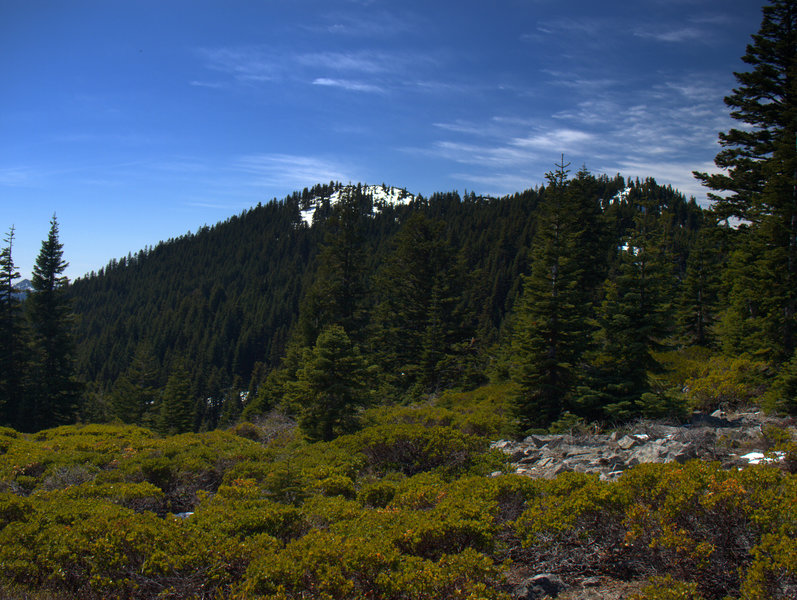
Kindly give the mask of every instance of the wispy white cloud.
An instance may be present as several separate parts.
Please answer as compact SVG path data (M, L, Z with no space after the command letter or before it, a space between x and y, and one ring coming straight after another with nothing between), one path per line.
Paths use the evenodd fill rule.
M389 54L365 52L318 52L295 55L295 60L298 64L309 67L333 70L375 74L394 70L396 66L396 57Z
M321 78L316 78L312 83L315 85L329 87L337 87L345 90L352 91L372 93L385 93L385 90L380 86L357 81L343 79Z
M239 203L221 202L210 200L186 200L182 203L186 206L194 208L204 208L227 211L239 209L240 208Z
M511 144L518 147L545 151L557 150L558 151L568 151L576 147L581 147L585 144L591 142L594 136L588 132L569 129L557 129L546 132L531 134L525 137L517 138L511 140Z
M280 77L283 69L278 58L263 48L255 47L224 47L220 48L204 48L197 51L204 58L209 69L225 73L242 82L261 82L272 81Z
M344 52L337 51L297 52L293 49L281 50L262 47L234 47L201 50L199 53L208 69L226 74L232 81L248 85L271 84L291 82L336 87L354 92L384 93L421 87L424 81L417 78L437 62L433 57L417 53L405 52L358 51ZM194 79L188 83L193 86L222 89L229 86L229 81Z
M355 12L338 12L320 17L318 23L304 25L308 30L319 33L326 33L338 36L345 36L365 38L377 38L382 39L399 35L406 35L418 29L418 20L407 14L397 15L384 10L370 14L365 14L359 10Z
M240 157L234 162L233 169L247 174L249 185L295 189L299 189L307 185L330 180L348 181L347 169L338 162L334 160L319 157L285 154L255 154Z
M477 174L466 172L452 173L452 177L479 186L479 194L490 196L498 197L523 190L536 187L542 184L542 177L531 177L515 172L499 172L484 174Z
M524 35L523 38L537 40L541 34L547 36L567 34L592 37L597 36L604 30L609 22L605 19L601 18L573 17L549 19L538 22L535 31Z
M223 89L228 87L228 84L226 82L214 81L206 81L194 80L189 82L189 85L196 87L201 87L213 89Z
M513 190L501 187L501 182L526 181L528 174L540 174L550 169L556 157L563 151L567 160L586 163L595 172L657 178L660 183L673 185L684 193L705 201L705 191L692 176L692 170L703 169L704 158L693 160L688 157L711 156L717 152L717 133L731 126L730 120L723 110L722 101L726 83L722 78L690 73L668 78L665 73L657 73L660 81L649 87L638 83L613 86L609 81L587 88L577 88L567 99L571 104L552 114L494 116L484 119L456 120L434 124L439 138L426 149L430 156L474 167L466 173L457 172L456 177L484 185L493 191L508 193Z
M12 167L0 167L0 185L11 187L28 186L34 183L38 176L36 170L32 168L24 166L16 166Z
M486 122L473 122L460 119L452 122L441 122L433 123L434 128L453 133L484 137L492 137L500 134L507 129L496 122L491 120Z
M584 91L586 93L593 94L602 90L607 90L622 84L620 80L613 78L605 77L585 76L573 71L566 71L551 69L542 69L541 72L546 74L551 78L550 83L557 85Z
M423 151L428 154L463 164L477 165L482 167L499 168L515 167L527 163L537 155L532 151L504 144L472 144L447 141L439 141L434 143L433 148Z
M612 173L619 172L628 178L638 177L643 178L652 177L660 184L669 184L684 194L687 198L694 197L704 205L708 204L705 198L706 191L699 181L693 177L692 171L700 171L715 172L716 168L712 162L701 162L697 164L686 161L663 161L647 160L642 156L640 159L626 158L614 163L605 163L600 168L601 172Z
M682 27L680 28L664 30L652 29L637 29L634 33L635 36L643 38L653 39L657 41L672 43L678 43L697 40L705 42L709 36L709 32L704 29L693 27Z

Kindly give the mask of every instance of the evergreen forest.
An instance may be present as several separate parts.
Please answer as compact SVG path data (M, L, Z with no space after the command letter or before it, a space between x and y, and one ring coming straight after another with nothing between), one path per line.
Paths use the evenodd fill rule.
M644 581L637 599L790 598L797 592L797 447L787 427L764 436L787 459L729 472L712 463L640 465L613 482L574 472L544 481L509 474L507 461L489 442L552 433L618 430L646 419L685 423L693 413L753 407L794 420L797 404L797 1L775 0L763 8L763 21L742 59L749 67L725 101L739 127L719 134L718 173L694 173L710 192L709 207L655 181L595 174L554 155L543 185L498 199L451 191L424 197L385 186L328 182L256 206L222 222L113 260L101 270L70 282L56 215L37 259L28 295L18 291L12 225L0 249L0 598L509 598L509 565L571 565L571 573Z

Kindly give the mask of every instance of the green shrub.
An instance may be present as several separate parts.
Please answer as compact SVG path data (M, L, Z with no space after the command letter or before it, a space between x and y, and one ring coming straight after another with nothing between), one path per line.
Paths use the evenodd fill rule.
M440 470L452 475L467 468L476 454L486 449L487 442L479 438L448 427L426 427L418 425L402 425L370 427L357 434L339 439L340 447L346 447L365 456L367 469L379 476L391 471L397 471L409 476L425 471Z
M96 499L74 499L57 492L29 500L31 509L26 511L23 520L10 521L0 532L0 560L3 584L42 590L47 589L72 597L149 598L168 592L175 596L190 597L220 589L239 576L245 566L244 559L237 545L189 530L179 520L163 520L150 513L137 513L117 505Z
M347 499L351 499L355 498L357 494L355 488L354 483L349 477L341 475L332 475L314 483L310 488L310 491L320 493L326 496L340 496Z
M124 482L108 483L87 482L87 483L73 486L60 490L56 494L38 493L38 497L56 497L74 499L102 499L138 512L148 511L155 512L162 512L163 508L164 495L161 489L147 482L133 483Z
M359 502L346 499L340 496L313 496L303 503L301 510L305 523L308 528L322 529L333 528L337 530L345 530L353 527L352 522L358 519L366 519L367 515L363 506Z
M363 485L360 489L357 496L358 500L364 505L373 508L384 508L392 501L396 494L397 488L397 483L392 481L377 480Z
M697 584L679 581L668 575L660 577L653 577L640 593L632 596L631 600L704 600L702 596L698 593Z
M220 539L234 539L242 542L254 536L266 535L273 539L286 540L297 537L304 528L301 512L297 508L276 502L265 498L261 489L251 480L241 480L230 486L221 486L217 494L200 504L189 520L191 528L200 530Z
M268 553L253 561L237 591L244 597L254 596L272 599L304 598L309 597L324 599L365 598L380 598L384 600L436 600L440 598L461 599L509 600L507 595L495 591L494 582L500 578L501 570L487 557L473 550L467 550L457 555L445 555L435 561L403 555L392 545L377 537L346 536L329 531L315 530L287 545L283 551Z
M791 414L797 414L797 351L791 358L791 359L780 366L770 388L766 393L762 403L765 409L769 412Z
M714 356L702 367L696 375L687 379L684 384L685 395L692 408L705 411L712 411L721 406L734 407L756 404L766 389L769 376L769 368L766 363L743 356L738 357Z

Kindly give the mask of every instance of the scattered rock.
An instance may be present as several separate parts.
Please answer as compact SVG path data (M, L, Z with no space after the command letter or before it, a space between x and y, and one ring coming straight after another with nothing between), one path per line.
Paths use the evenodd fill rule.
M724 468L739 468L754 464L784 460L780 455L772 454L765 457L760 449L762 424L773 420L759 413L741 413L732 417L723 412L716 412L711 415L695 414L687 425L679 426L649 422L640 425L636 432L587 435L577 438L571 435L532 435L519 442L503 440L492 444L509 456L517 473L538 478L552 478L565 471L573 471L597 474L601 480L609 481L620 477L625 470L640 463L654 463L683 462L695 458L720 462ZM777 421L778 426L787 427L797 436L797 430L792 419Z
M534 576L524 581L515 587L513 597L519 600L534 600L548 596L554 598L569 587L557 576L553 574L546 573Z
M628 450L632 448L641 444L642 442L635 437L627 435L621 438L616 444L623 450Z

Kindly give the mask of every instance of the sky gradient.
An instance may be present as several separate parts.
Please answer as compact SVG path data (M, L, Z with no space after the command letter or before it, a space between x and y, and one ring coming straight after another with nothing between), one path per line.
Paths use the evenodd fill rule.
M749 69L740 59L762 19L759 0L592 0L402 1L374 0L82 1L0 0L0 233L15 225L14 261L27 279L55 212L71 280L103 267L109 260L227 218L257 204L328 180L394 185L418 194L455 190L499 196L539 185L563 152L573 171L584 165L593 173L655 179L705 203L705 194L690 171L712 170L719 132L733 125L722 99L736 83L732 72Z

